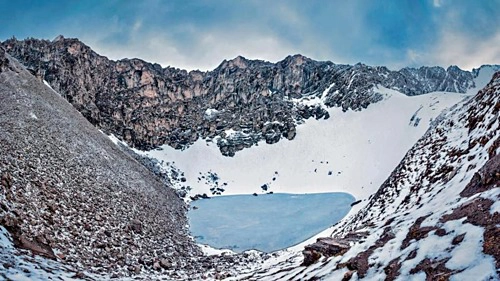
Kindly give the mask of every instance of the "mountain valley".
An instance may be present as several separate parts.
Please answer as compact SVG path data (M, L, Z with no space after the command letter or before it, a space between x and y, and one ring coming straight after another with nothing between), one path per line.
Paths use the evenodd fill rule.
M79 40L60 36L52 41L35 39L10 39L0 44L0 177L0 256L3 262L0 277L7 280L55 278L101 280L109 279L180 280L222 279L235 280L459 280L498 280L500 264L500 155L500 65L485 65L468 72L455 66L406 68L395 71L382 66L344 65L293 55L275 63L238 57L224 61L212 71L188 71L135 59L111 60L98 54ZM214 196L252 194L263 197L271 193L319 193L347 192L357 199L347 216L315 236L289 248L271 253L252 251L238 253L197 244L190 234L187 215L191 201Z

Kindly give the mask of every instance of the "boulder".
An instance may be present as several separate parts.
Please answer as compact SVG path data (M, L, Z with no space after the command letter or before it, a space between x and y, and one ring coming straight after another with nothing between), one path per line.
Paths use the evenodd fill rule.
M350 246L345 241L338 239L330 237L323 238L318 238L316 242L310 245L305 246L303 253L304 259L302 265L308 266L314 263L321 258L321 256L327 257L336 256L342 255L350 249Z

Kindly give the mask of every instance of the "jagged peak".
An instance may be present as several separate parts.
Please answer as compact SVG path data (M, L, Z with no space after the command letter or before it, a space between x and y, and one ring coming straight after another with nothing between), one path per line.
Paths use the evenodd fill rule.
M463 70L459 67L456 65L450 65L446 70L447 72L451 72L451 71L455 72L460 71L458 72L465 71Z
M279 62L278 63L278 64L282 64L287 66L293 64L293 65L297 65L299 66L309 62L313 61L313 60L303 55L299 54L294 54L296 55L290 55L286 57L286 58Z
M359 68L366 67L367 65L361 62L359 62L355 64L354 67Z
M228 61L231 66L235 66L243 69L248 67L248 64L249 60L244 57L240 55L239 55L233 59Z
M66 39L65 38L63 35L59 35L52 40L53 43L56 42Z
M445 69L443 67L439 66L422 66L418 67L404 67L399 70L401 72L411 72L415 71L430 70L441 70L445 71Z

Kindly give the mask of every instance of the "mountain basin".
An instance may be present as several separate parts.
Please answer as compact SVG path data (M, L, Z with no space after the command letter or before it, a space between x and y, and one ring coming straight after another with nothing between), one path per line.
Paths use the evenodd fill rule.
M249 195L236 195L220 196L191 202L191 207L188 213L191 234L195 237L196 242L220 249L229 249L238 252L254 249L265 252L271 252L289 247L299 243L311 237L338 222L349 212L355 199L350 193L333 192L331 193L296 194L281 193L277 194Z

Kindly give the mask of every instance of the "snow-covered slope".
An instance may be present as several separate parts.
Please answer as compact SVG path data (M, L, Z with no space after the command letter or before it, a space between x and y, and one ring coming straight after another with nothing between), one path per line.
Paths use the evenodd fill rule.
M346 218L334 228L333 237L337 242L349 244L350 249L341 255L323 259L307 267L299 265L302 261L297 254L289 253L269 261L253 272L236 279L291 280L355 280L359 279L374 280L498 280L500 263L500 203L500 78L500 73L497 73L487 87L472 98L459 104L452 110L441 115L431 128L413 147L365 207L355 215ZM348 241L348 237L354 237L356 232L359 238Z
M185 174L178 176L177 187L188 186L192 189L190 194L211 194L218 191L209 188L223 188L222 194L245 194L269 192L306 193L341 191L349 192L359 199L364 199L378 188L408 150L426 131L430 121L444 109L453 105L466 96L462 94L450 93L435 93L410 97L395 91L379 87L378 91L384 95L384 99L362 111L352 111L344 112L339 108L328 109L331 117L326 120L307 120L304 124L297 127L297 137L291 141L284 141L271 145L262 142L256 147L238 152L234 157L226 157L221 154L216 144L200 140L186 150L178 150L165 146L160 150L148 151L147 155L170 163ZM304 104L309 101L301 100Z

